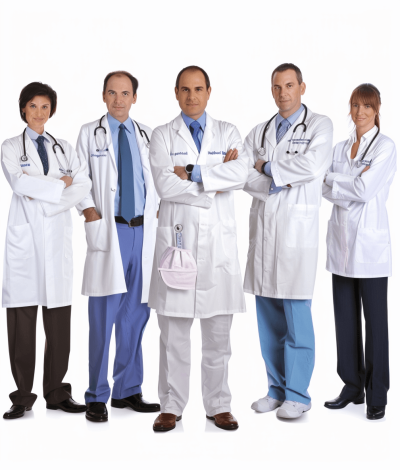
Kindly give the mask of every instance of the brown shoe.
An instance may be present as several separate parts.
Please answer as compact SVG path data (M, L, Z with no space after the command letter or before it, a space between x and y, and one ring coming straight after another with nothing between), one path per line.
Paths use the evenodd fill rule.
M226 430L234 430L238 429L239 426L237 421L235 417L229 412L225 412L223 413L219 413L212 417L211 416L207 416L206 415L207 419L215 421L215 425L220 428Z
M177 416L173 414L169 413L161 413L156 419L153 425L153 430L156 432L166 432L172 430L176 427L176 422L181 420L182 416Z

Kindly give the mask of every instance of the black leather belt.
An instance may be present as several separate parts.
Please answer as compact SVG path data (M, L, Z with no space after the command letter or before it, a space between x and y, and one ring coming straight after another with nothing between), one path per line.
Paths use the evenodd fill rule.
M120 223L128 225L130 227L135 227L143 225L143 216L138 216L140 217L132 218L128 223L123 217L119 216L115 216L115 221L118 223Z

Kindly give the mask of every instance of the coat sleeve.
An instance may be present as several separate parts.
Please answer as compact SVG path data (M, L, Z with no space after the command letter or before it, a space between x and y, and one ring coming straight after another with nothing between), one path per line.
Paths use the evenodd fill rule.
M268 199L272 178L258 171L254 168L255 162L259 159L257 154L255 154L254 147L254 141L256 133L256 127L249 134L246 138L244 144L245 149L248 155L248 178L243 189L252 196L265 202Z
M369 169L359 176L355 176L338 173L329 173L326 178L326 185L330 186L332 191L332 195L334 199L360 202L364 203L368 202L374 198L388 182L393 176L396 170L396 162L397 158L395 145L392 141L388 141L380 145Z
M325 181L329 174L333 172L333 161L325 176L324 181L322 187L322 196L328 201L341 207L344 209L348 209L351 203L351 201L341 199L337 199L333 196L332 191L332 187L326 184ZM335 152L337 148L336 145L333 151L333 157L335 154Z
M76 151L80 161L85 162L85 170L86 174L90 180L92 179L91 170L90 152L89 145L89 136L87 127L83 126L78 137L76 148ZM82 200L76 205L79 215L83 215L82 214L84 210L92 207L96 207L93 196L93 188L91 184L90 190Z
M316 127L314 132L311 136L311 140L304 153L299 153L288 159L284 160L276 160L271 162L271 170L276 186L284 186L290 184L294 187L310 182L324 175L331 164L332 160L332 150L333 128L330 118L324 117Z
M204 184L183 180L174 173L174 164L170 154L169 144L165 140L161 129L159 128L154 130L151 137L150 150L150 165L156 190L161 200L180 203L209 209L212 204L215 192L205 192L203 185Z
M19 196L34 199L40 201L58 203L61 199L62 194L65 186L64 182L58 179L46 175L31 176L24 173L19 163L19 156L17 150L9 139L2 144L1 155L1 161L4 174L14 193Z
M69 187L65 188L58 203L41 202L42 207L44 212L47 217L50 217L70 209L80 203L91 190L92 183L87 174L87 167L86 160L81 160L71 145L65 142L66 155L70 163L71 172L71 176L73 179L72 183Z
M225 163L221 162L220 164L210 167L206 165L201 165L201 173L204 187L204 191L209 192L238 190L243 189L248 177L248 155L242 143L241 137L236 127L232 125L229 125L227 142L228 146L227 150L234 149L238 149L238 158L234 160Z

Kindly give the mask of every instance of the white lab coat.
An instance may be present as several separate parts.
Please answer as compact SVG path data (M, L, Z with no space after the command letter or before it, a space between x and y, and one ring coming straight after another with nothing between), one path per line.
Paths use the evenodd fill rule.
M88 246L83 278L82 294L88 296L105 296L127 292L122 260L115 220L114 205L116 191L118 180L118 173L107 115L103 119L102 124L106 129L108 141L104 142L104 132L99 129L98 134L99 150L94 137L94 130L99 124L99 120L83 125L78 138L77 151L81 158L87 160L89 174L92 181L92 190L77 208L81 212L88 207L95 207L102 219L84 224ZM146 303L148 299L157 223L158 198L152 178L149 161L149 152L146 145L147 141L141 135L135 123L134 125L136 138L141 158L146 191L146 198L143 229L144 233L142 255L142 273L143 281L141 302ZM151 134L151 129L139 123L140 128L144 130L150 138Z
M357 167L356 162L360 160L364 152L378 130L376 126L362 136L359 149L353 163L351 159L351 149L356 139L356 131L353 132L349 139L336 145L333 155L333 161L323 186L323 196L334 204L331 217L328 223L327 246L327 260L326 269L330 272L341 276L359 278L389 277L392 271L391 246L388 217L386 207L390 187L396 171L396 150L394 142L384 135L379 134L370 148L364 162L372 161L370 169L360 175L365 166Z
M295 138L304 140L291 146L291 151L299 151L294 155L286 153L295 126L303 120L304 111L276 146L276 118L271 122L265 138L266 156L260 157L257 151L261 145L261 137L265 122L255 127L246 138L245 145L250 157L249 177L244 190L254 197L250 211L250 239L244 285L244 292L271 298L300 299L312 299L316 273L318 250L319 212L321 200L321 188L324 175L331 163L333 126L329 118L308 110L306 135L302 135L302 126L297 130ZM254 169L255 162L260 159L271 161L271 170L276 186L282 186L291 184L292 188L284 189L279 193L268 195L272 179Z
M215 120L208 114L200 154L199 154L190 132L180 115L168 124L158 127L153 133L150 150L150 162L157 191L161 199L159 221L149 301L149 305L161 315L194 318L208 318L216 315L231 314L245 311L245 304L238 258L233 190L242 188L247 178L248 168L248 157L243 147L239 133L233 124ZM196 288L192 290L180 290L167 287L158 272L160 258L168 246L176 246L174 228L176 224L183 224L183 247L192 251L198 270ZM201 164L203 184L180 179L174 172L174 166L185 166L189 164ZM227 150L237 148L239 153L238 160L222 163Z
M63 140L57 139L64 150L72 171L73 183L67 189L60 178L67 174L62 171L67 169L61 150L58 150L61 168L52 149L53 142L50 136L44 133L50 143L45 142L49 163L48 175L44 175L43 165L34 144L26 134L25 138L27 161L21 161L23 150L22 134L7 140L2 144L1 160L4 173L13 191L7 227L3 273L3 289L2 306L7 308L38 305L45 306L49 309L71 305L72 301L73 269L72 246L72 221L69 209L79 203L90 190L91 183L86 174L86 162L80 160L72 146Z

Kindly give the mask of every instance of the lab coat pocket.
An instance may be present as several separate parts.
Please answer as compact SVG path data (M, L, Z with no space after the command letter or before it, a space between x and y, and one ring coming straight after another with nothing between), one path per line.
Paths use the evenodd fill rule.
M358 263L369 264L373 264L388 263L390 252L390 241L389 230L385 229L359 228L357 236L355 258Z
M318 205L294 204L289 204L288 207L286 223L286 246L293 248L318 248L318 226L319 222L318 217Z
M29 223L16 226L9 226L7 232L7 253L8 259L28 259L34 256L34 247L32 231Z
M64 245L63 268L63 273L65 278L72 279L73 273L73 259L72 238L73 228L69 226L64 228Z
M232 275L240 273L240 269L237 256L236 225L235 221L229 220L223 220L211 229L209 238L211 254L211 261L212 269L221 269L226 273Z
M111 244L109 227L106 220L102 218L98 220L84 223L87 241L89 251L101 251L106 252L110 251Z

